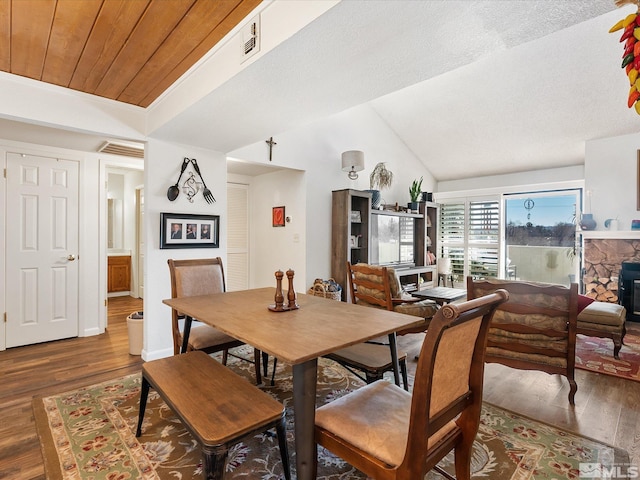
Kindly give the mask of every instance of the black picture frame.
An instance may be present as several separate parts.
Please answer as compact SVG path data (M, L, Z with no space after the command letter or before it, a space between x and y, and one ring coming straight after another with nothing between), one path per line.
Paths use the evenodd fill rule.
M160 249L207 248L219 248L219 236L220 217L216 215L182 214L180 213L161 213L160 230ZM173 234L174 230L179 230L179 235Z

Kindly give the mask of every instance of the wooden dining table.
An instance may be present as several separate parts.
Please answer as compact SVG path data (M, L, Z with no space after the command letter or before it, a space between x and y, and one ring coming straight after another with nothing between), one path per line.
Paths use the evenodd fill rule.
M316 479L317 459L314 435L317 372L318 358L331 352L388 334L395 368L396 384L399 382L395 331L418 325L423 320L417 317L385 310L365 307L304 294L297 294L298 309L273 313L268 307L274 304L275 288L260 288L208 295L167 299L162 302L186 315L184 338L186 343L191 323L194 319L214 327L266 353L292 365L293 373L293 403L297 480Z

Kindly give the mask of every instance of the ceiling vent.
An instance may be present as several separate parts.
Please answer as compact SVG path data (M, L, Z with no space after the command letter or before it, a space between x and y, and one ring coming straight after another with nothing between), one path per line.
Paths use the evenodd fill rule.
M242 62L259 52L260 48L260 40L259 35L260 27L259 16L254 17L248 24L244 26L241 32L242 54Z
M108 141L103 144L98 150L99 152L104 153L123 156L138 158L144 158L144 145L140 144L130 143L117 143Z

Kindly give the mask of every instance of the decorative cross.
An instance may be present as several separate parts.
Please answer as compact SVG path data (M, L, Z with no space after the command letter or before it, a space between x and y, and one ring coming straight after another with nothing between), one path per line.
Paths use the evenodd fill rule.
M269 161L272 161L272 150L274 145L277 145L277 143L273 141L273 136L272 138L271 136L269 140L266 140L266 142L269 146Z

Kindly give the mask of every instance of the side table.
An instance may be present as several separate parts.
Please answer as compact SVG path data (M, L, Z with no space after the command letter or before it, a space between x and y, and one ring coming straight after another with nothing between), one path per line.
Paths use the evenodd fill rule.
M412 291L412 296L424 299L430 299L442 306L443 305L466 297L467 294L466 289L462 289L445 287L436 287L413 292Z

